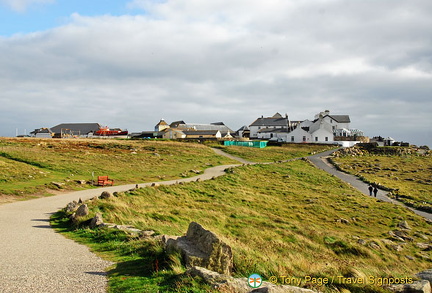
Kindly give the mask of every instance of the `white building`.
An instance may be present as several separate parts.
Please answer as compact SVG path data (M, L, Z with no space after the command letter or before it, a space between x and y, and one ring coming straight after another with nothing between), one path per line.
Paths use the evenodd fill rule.
M278 112L272 117L263 118L263 116L257 119L249 126L250 130L250 138L255 139L265 139L296 143L303 142L307 143L311 142L318 143L330 143L334 142L336 136L349 137L357 135L358 136L363 136L363 134L360 130L354 129L350 129L350 119L349 115L330 115L330 111L326 110L315 115L315 119L312 121L308 120L300 121L289 121L287 114L283 118Z

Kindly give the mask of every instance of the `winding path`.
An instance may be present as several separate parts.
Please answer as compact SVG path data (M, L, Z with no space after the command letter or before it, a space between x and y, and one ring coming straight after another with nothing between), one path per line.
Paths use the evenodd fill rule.
M72 201L80 199L85 200L100 195L102 191L117 192L125 191L136 187L136 184L131 184L80 191L54 196L25 201L11 203L0 206L0 233L1 237L0 258L0 292L22 293L33 292L80 293L105 292L107 283L106 270L112 263L103 260L90 252L88 248L64 237L53 230L49 223L49 217ZM340 172L324 160L332 151L308 157L319 168L347 182L367 195L367 185L351 175ZM158 182L159 185L166 185L199 180L207 180L224 174L226 168L238 166L239 165L226 165L206 169L204 173L190 178ZM222 151L214 149L217 154L226 156L245 164L252 164L252 162L227 154ZM389 198L380 190L377 198L397 204L402 204ZM431 220L432 215L409 208L416 213ZM139 187L149 186L153 183L142 183Z
M51 215L71 202L80 198L84 200L100 195L102 191L117 192L124 191L135 188L136 184L130 184L80 191L54 196L25 201L11 203L0 206L0 233L1 237L0 256L0 292L15 293L23 292L44 293L50 292L81 293L105 292L107 283L106 270L112 263L103 260L90 252L88 248L64 237L53 230L50 226L49 219ZM160 182L158 184L163 185L200 180L205 180L222 175L226 168L239 165L227 165L206 169L204 173L190 178ZM138 184L141 187L148 186L153 183Z
M349 184L363 193L369 197L368 185L353 175L348 174L340 171L336 169L333 165L328 162L326 158L330 156L335 150L328 151L311 156L308 157L312 162L315 166L335 176ZM390 198L386 195L387 191L379 190L377 194L377 199L406 207L418 215L428 219L432 220L432 214L414 209L405 205L401 202Z

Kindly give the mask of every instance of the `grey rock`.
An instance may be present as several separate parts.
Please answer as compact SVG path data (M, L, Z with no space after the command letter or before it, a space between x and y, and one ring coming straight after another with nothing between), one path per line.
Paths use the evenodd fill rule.
M314 293L315 291L298 287L291 286L285 285L277 285L267 282L263 282L260 288L253 289L249 286L247 282L247 278L235 278L222 274L200 267L193 267L187 270L186 274L193 276L198 276L205 280L209 284L214 288L221 292L251 293L267 292L272 293Z
M69 213L75 211L77 209L78 203L75 201L71 201L73 202L68 203L65 209L65 212Z
M76 211L76 217L80 217L87 216L89 214L89 210L87 204L84 204L80 206L79 207Z
M63 187L65 184L66 183L56 182L52 182L50 183L60 189L63 188Z
M392 285L387 288L393 292L402 293L431 293L431 289L430 282L426 280L420 280L422 281L418 281L411 283L413 284L405 284Z
M108 199L113 197L113 196L110 192L106 191L103 191L99 197L101 199Z
M186 267L192 267L197 266L212 270L223 274L230 275L233 267L233 256L231 248L217 237L214 233L205 229L199 224L195 222L191 222L186 235L175 239L168 239L166 243L167 251L178 251L181 255L184 263Z
M412 228L408 225L407 221L401 221L398 225L399 228L410 230Z
M90 224L90 228L94 229L95 228L101 226L103 223L103 219L101 214L99 213L97 213L93 219L92 217Z
M417 277L423 280L428 280L426 281L432 282L432 269L427 269L429 270L425 270L416 274Z

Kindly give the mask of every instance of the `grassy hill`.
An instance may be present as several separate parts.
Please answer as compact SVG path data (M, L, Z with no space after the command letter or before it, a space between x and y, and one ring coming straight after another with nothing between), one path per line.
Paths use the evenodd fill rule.
M167 180L195 175L191 170L202 170L216 165L231 164L236 162L217 155L210 149L199 144L170 142L115 140L80 140L32 139L0 138L0 198L10 197L21 198L31 195L40 194L50 194L60 188L66 190L88 188L92 188L92 184L80 184L81 180L91 183L92 179L102 175L108 175L115 180L116 185L130 183Z
M429 243L432 236L430 223L406 209L365 196L332 176L312 166L308 161L298 160L293 162L264 165L241 166L214 180L177 185L142 188L119 194L114 198L104 201L95 201L90 204L91 216L98 212L102 213L105 221L133 225L140 229L153 230L158 234L183 235L191 221L195 221L217 234L234 249L234 275L245 277L255 272L266 278L288 276L302 281L300 286L328 292L386 292L381 281L385 280L412 277L416 273L431 266L431 252L420 244ZM88 244L95 250L118 263L110 272L110 292L212 292L211 288L196 279L191 279L181 274L184 270L178 258L165 255L162 248L153 240L137 239L122 233L107 230L71 229L66 225L68 220L59 213L55 220L57 225L68 236ZM240 148L230 151L244 157L254 162L270 155L279 161L281 148L270 148L266 150ZM305 281L307 277L326 278L333 280L332 284L322 284ZM398 226L404 220L412 229L404 230ZM363 280L364 284L354 284L348 280ZM288 148L283 150L288 158L292 157ZM395 237L395 233L405 236L405 240ZM308 148L300 156L312 151Z
M337 157L332 159L339 169L357 176L366 182L374 183L378 184L391 191L390 196L418 209L432 212L432 156L430 151L418 151L408 148L392 147L369 150L361 148L350 149L339 151Z

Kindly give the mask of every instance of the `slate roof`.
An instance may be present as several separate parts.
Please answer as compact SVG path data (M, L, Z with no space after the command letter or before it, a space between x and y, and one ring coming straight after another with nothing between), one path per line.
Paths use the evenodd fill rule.
M64 123L55 126L51 128L51 131L55 133L61 133L63 129L63 131L72 131L74 135L75 134L78 134L85 135L91 132L95 132L100 129L101 125L98 123Z
M249 125L249 127L252 126L271 127L280 126L287 126L288 120L287 118L282 118L266 117L263 117L256 119L253 123Z
M259 130L258 129L258 133L284 133L288 132L288 129L286 128L264 128Z
M327 115L332 118L336 121L340 123L349 123L351 122L350 119L349 115Z
M205 130L201 131L197 130L198 131L183 131L184 134L189 135L216 135L219 130Z

